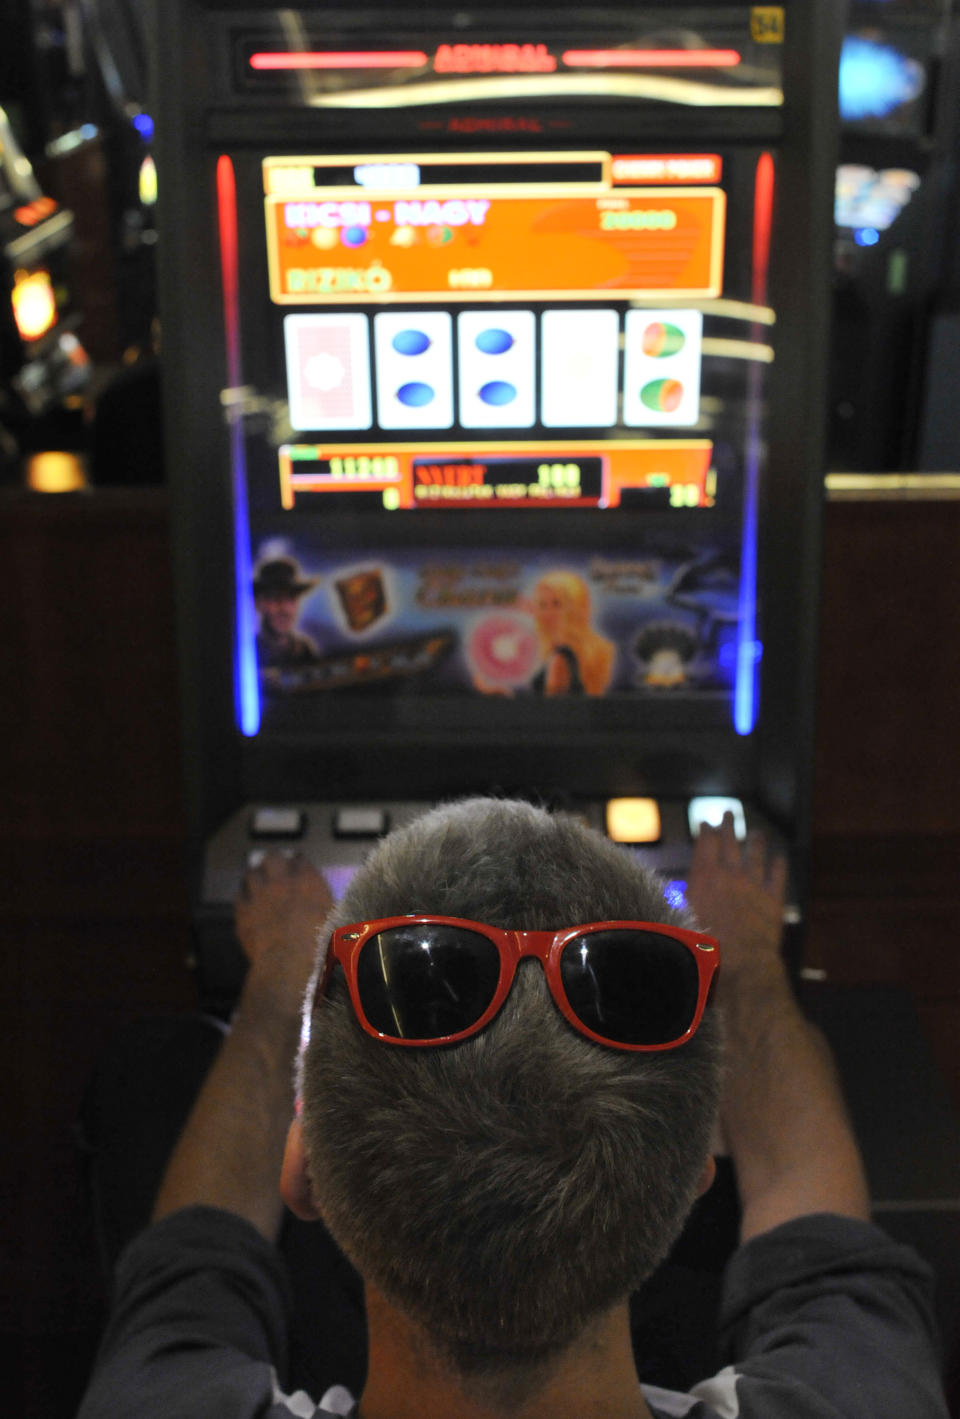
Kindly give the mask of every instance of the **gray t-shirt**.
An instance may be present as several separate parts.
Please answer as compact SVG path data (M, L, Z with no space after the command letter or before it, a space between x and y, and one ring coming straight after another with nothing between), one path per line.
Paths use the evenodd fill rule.
M932 1273L911 1249L896 1244L872 1225L833 1215L816 1215L789 1222L748 1242L734 1254L727 1269L720 1321L725 1368L684 1394L643 1386L654 1419L912 1419L949 1419L938 1372L931 1304ZM77 1419L314 1419L355 1413L353 1398L339 1385L315 1400L302 1391L286 1394L278 1378L287 1367L289 1290L282 1259L248 1222L226 1211L197 1207L178 1212L146 1230L129 1246L119 1262L112 1311L93 1376Z

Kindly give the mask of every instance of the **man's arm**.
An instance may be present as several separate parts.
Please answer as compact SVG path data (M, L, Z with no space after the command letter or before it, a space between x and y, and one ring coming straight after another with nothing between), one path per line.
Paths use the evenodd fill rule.
M738 842L729 814L720 829L703 828L696 844L689 880L689 899L701 925L719 938L724 958L717 993L726 1023L728 1063L720 1120L736 1171L742 1207L741 1240L746 1240L794 1218L823 1211L869 1220L870 1210L866 1180L829 1049L821 1033L802 1015L789 983L780 951L786 868L781 858L768 863L763 841Z
M293 1109L293 1068L299 1041L301 1001L313 967L318 930L333 903L326 881L302 857L267 857L262 866L248 873L243 896L236 906L237 935L251 963L229 1033L204 1084L170 1160L154 1208L153 1221L195 1203L225 1209L249 1220L269 1241L275 1238L282 1210L278 1187L285 1137Z

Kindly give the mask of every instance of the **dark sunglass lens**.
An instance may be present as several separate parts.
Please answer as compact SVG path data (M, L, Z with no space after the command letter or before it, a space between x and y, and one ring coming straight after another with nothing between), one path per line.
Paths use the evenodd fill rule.
M357 977L359 995L368 1021L378 1032L396 1039L434 1039L461 1032L477 1022L491 1003L500 977L500 955L495 945L487 938L463 928L434 924L394 926L370 938L359 954Z
M670 1043L683 1035L694 1021L700 976L692 953L679 941L656 933L622 929L588 933L567 943L561 955L561 978L566 996L575 1014L589 1029L609 1040L622 1044L651 1045Z

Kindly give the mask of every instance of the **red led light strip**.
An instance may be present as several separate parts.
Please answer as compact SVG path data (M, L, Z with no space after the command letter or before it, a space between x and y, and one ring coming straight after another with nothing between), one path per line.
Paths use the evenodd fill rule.
M733 67L741 62L740 53L732 50L571 50L563 53L561 57L564 64L569 67L592 68L649 68L653 67L676 68Z
M221 274L228 379L231 386L238 386L240 378L238 232L236 185L233 165L229 156L221 155L217 161L216 178Z
M360 52L259 52L251 55L249 61L250 67L257 71L401 68L422 68L428 64L428 55L419 51L364 51Z
M276 71L401 68L425 68L429 63L429 56L423 51L332 51L328 52L258 52L251 55L248 62L255 71ZM706 68L733 67L741 63L741 55L735 50L616 50L572 50L562 53L562 62L569 68Z
M767 299L767 283L770 254L775 182L775 171L773 157L768 151L759 157L756 170L754 200L752 299L755 304L765 304Z

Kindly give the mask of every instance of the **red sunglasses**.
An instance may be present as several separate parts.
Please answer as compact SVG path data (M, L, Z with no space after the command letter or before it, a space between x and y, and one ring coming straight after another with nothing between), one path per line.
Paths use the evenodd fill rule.
M717 940L702 933L662 924L608 921L551 931L506 930L463 919L412 913L335 928L311 1007L315 1010L326 991L336 961L344 968L353 1009L364 1030L377 1039L410 1047L454 1043L481 1031L497 1013L510 991L518 962L529 955L541 961L553 999L568 1022L589 1040L622 1050L668 1050L686 1043L700 1025L721 958Z

